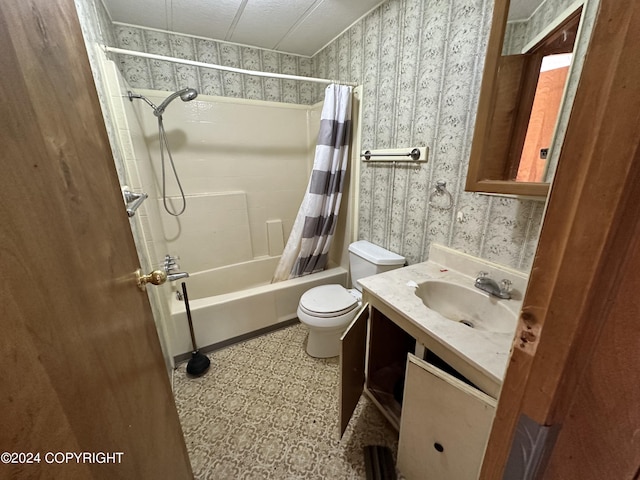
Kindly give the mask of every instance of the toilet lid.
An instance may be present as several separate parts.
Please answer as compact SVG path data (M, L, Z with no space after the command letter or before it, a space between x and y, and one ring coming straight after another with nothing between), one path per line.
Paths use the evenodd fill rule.
M324 285L312 288L303 294L300 300L300 307L311 315L325 317L342 315L356 307L358 303L358 299L347 291L345 288L338 284L332 284L330 285Z

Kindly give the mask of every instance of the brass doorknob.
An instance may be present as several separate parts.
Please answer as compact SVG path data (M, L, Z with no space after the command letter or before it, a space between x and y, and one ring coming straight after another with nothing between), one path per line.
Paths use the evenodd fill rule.
M148 282L154 285L159 285L163 284L167 279L167 275L165 271L159 270L155 270L148 274L143 274L141 269L136 270L137 284L140 289L144 291Z

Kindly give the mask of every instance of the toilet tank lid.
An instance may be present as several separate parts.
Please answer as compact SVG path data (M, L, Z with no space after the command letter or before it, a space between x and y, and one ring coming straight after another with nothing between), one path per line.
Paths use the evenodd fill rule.
M405 257L402 256L364 240L360 240L349 245L349 251L376 265L403 265L405 262Z

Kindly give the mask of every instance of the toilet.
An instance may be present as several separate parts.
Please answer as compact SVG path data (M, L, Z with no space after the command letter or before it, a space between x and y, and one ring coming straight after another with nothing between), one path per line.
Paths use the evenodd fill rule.
M362 240L350 244L349 248L350 270L353 289L347 289L338 284L332 284L315 287L307 291L301 296L297 311L298 318L309 330L306 351L310 356L318 358L326 358L339 355L340 345L340 337L356 315L362 302L362 288L359 283L359 279L401 267L405 264L405 258L401 256L367 241Z

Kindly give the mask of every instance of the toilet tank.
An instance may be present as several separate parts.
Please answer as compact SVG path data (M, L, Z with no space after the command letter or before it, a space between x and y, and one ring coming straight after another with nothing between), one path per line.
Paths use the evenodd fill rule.
M402 256L376 245L364 240L360 240L349 245L350 270L352 283L357 290L363 290L358 281L359 279L387 271L402 267L405 263L405 258Z

